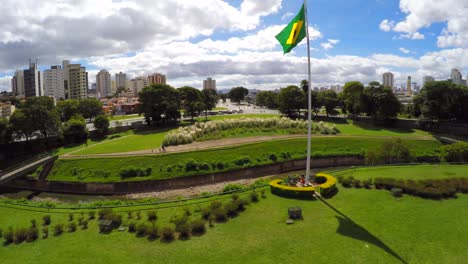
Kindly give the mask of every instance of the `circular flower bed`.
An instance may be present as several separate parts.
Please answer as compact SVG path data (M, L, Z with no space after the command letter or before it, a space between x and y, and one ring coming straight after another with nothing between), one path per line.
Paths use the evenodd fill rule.
M300 187L285 185L281 179L274 180L269 183L271 192L274 194L285 197L305 199L313 199L313 194L317 191L322 195L326 195L330 193L336 189L336 185L337 181L334 177L328 174L322 173L317 173L316 176L316 181L320 185L313 187L314 186Z

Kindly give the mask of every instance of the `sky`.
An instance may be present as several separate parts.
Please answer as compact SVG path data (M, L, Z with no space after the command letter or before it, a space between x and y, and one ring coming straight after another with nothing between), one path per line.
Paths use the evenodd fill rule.
M290 53L285 55L275 37L298 12L303 2L299 0L201 0L197 1L179 0L40 0L3 0L0 9L0 91L11 91L11 78L15 70L27 68L29 58L37 59L42 70L61 63L65 58L82 64L88 69L90 82L94 82L97 71L107 69L113 75L118 72L126 72L129 78L146 75L156 72L166 74L168 84L178 88L185 85L201 88L203 79L210 77L216 78L218 88L229 88L237 86L260 89L275 89L299 82L307 77L307 48L305 39ZM424 75L430 75L438 79L449 79L451 68L458 68L464 76L468 75L468 0L308 0L307 5L311 46L312 86L342 85L346 82L355 80L365 83L375 80L382 82L382 74L387 71L394 72L396 85L403 84L409 75L420 84Z

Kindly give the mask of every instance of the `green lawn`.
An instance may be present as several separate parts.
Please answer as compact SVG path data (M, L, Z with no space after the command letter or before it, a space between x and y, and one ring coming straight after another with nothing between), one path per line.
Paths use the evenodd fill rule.
M0 263L51 263L159 263L357 263L465 263L468 256L468 226L465 221L468 217L468 195L459 195L458 199L436 201L407 196L397 200L387 192L375 190L351 189L340 188L338 194L327 201L330 207L319 201L309 201L286 199L267 194L267 198L256 204L249 205L245 212L223 224L216 224L214 228L209 228L205 235L185 241L178 240L168 243L138 238L133 234L115 231L108 235L98 234L96 219L91 222L88 230L79 230L74 233L66 233L58 237L51 236L47 239L18 245L0 246ZM0 227L5 230L9 226L28 226L30 219L35 218L39 221L44 214L0 207ZM304 220L298 221L291 225L286 225L287 208L291 206L300 206L303 211ZM170 215L182 211L176 208L158 209L158 225L165 226ZM52 223L67 223L67 215L52 214Z
M410 179L414 180L431 179L457 178L468 177L468 165L420 165L416 166L388 166L366 167L349 169L332 173L337 176L352 176L356 179L366 179L380 177L400 179Z
M109 121L113 121L122 120L131 119L140 117L144 117L137 114L132 114L130 115L123 115L113 116L109 117Z
M428 132L416 129L391 128L386 128L365 123L351 120L346 120L346 123L335 123L336 127L340 130L340 134L345 135L355 135L378 136L406 137L425 136L433 136Z
M231 119L242 118L279 118L280 116L281 115L273 114L226 114L224 115L208 116L208 121L215 120ZM199 117L195 119L201 121L205 121L207 119L204 117Z
M159 179L211 173L213 172L272 163L271 154L275 155L278 161L305 158L306 154L306 138L299 138L298 139L278 140L235 146L181 153L170 153L153 156L140 156L105 158L71 159L62 159L57 161L48 177L49 180L97 182L120 181L119 172L125 167L152 168L151 176L132 178L131 180ZM389 139L381 138L325 137L312 139L312 157L319 157L341 155L356 155L363 154L369 147L381 144ZM406 139L404 140L415 156L435 156L441 144L434 140L412 140ZM207 164L209 169L185 171L185 164L190 160ZM242 166L234 163L245 157L251 160ZM217 162L221 162L225 165L221 169L216 167ZM110 175L101 175L101 170L110 173Z

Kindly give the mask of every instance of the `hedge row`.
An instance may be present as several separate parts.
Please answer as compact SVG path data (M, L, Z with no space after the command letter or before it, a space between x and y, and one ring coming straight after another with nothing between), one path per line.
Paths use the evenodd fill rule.
M343 187L365 188L370 189L372 188L390 190L394 188L398 188L402 189L404 193L424 198L435 199L439 199L455 197L457 193L468 193L468 179L463 178L441 179L437 179L435 180L431 179L415 181L413 180L405 180L390 178L379 178L363 180L354 179L351 175L348 177L340 177L338 178Z
M460 142L449 145L445 145L440 148L440 158L442 161L451 162L468 162L468 142Z
M313 199L313 194L317 191L323 196L328 195L336 189L336 179L332 176L328 174L322 173L316 174L316 182L320 184L318 188L310 187L301 187L291 186L283 184L283 180L278 179L270 182L270 187L271 193L281 196L286 197L292 198L307 199Z

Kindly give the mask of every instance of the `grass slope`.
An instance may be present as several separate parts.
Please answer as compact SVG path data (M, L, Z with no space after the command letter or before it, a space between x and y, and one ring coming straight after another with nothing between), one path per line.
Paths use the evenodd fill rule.
M458 199L435 201L406 196L397 201L387 191L348 189L340 188L339 193L328 202L334 209L318 201L306 201L285 199L268 194L266 199L257 204L249 206L245 212L224 224L217 224L201 237L193 237L187 241L175 241L171 243L151 242L144 238L138 238L126 232L115 231L108 235L99 235L95 220L91 222L88 230L80 230L72 234L66 233L59 237L54 237L30 243L0 247L0 263L45 263L97 263L299 263L403 263L464 263L468 256L468 225L465 224L468 217L468 195L460 195ZM39 219L43 214L0 207L0 226L4 229L10 225L28 226L31 218ZM303 208L304 221L296 221L293 225L286 225L287 208L293 205ZM163 222L178 209L158 209L159 223ZM53 221L67 223L66 216L52 214Z
M152 176L133 178L129 180L161 179L193 175L233 169L242 167L235 165L234 161L246 156L250 157L251 162L243 167L254 166L273 163L269 158L270 154L275 154L280 162L282 153L289 153L291 159L300 159L306 156L306 138L281 140L257 143L191 152L167 154L152 156L146 156L110 158L68 159L57 160L47 179L51 180L96 182L105 182L120 181L119 172L126 167L152 168ZM312 138L312 157L320 157L338 155L352 155L361 154L368 148L382 143L389 139L380 138L335 137ZM429 140L404 140L415 156L434 156L440 145L439 141ZM186 162L192 159L210 164L208 170L185 172L184 167ZM229 167L220 170L211 166L218 161L229 163ZM97 176L93 173L98 170L106 171L111 174L107 177ZM82 174L72 174L75 169L83 170ZM182 168L175 168L179 163Z

